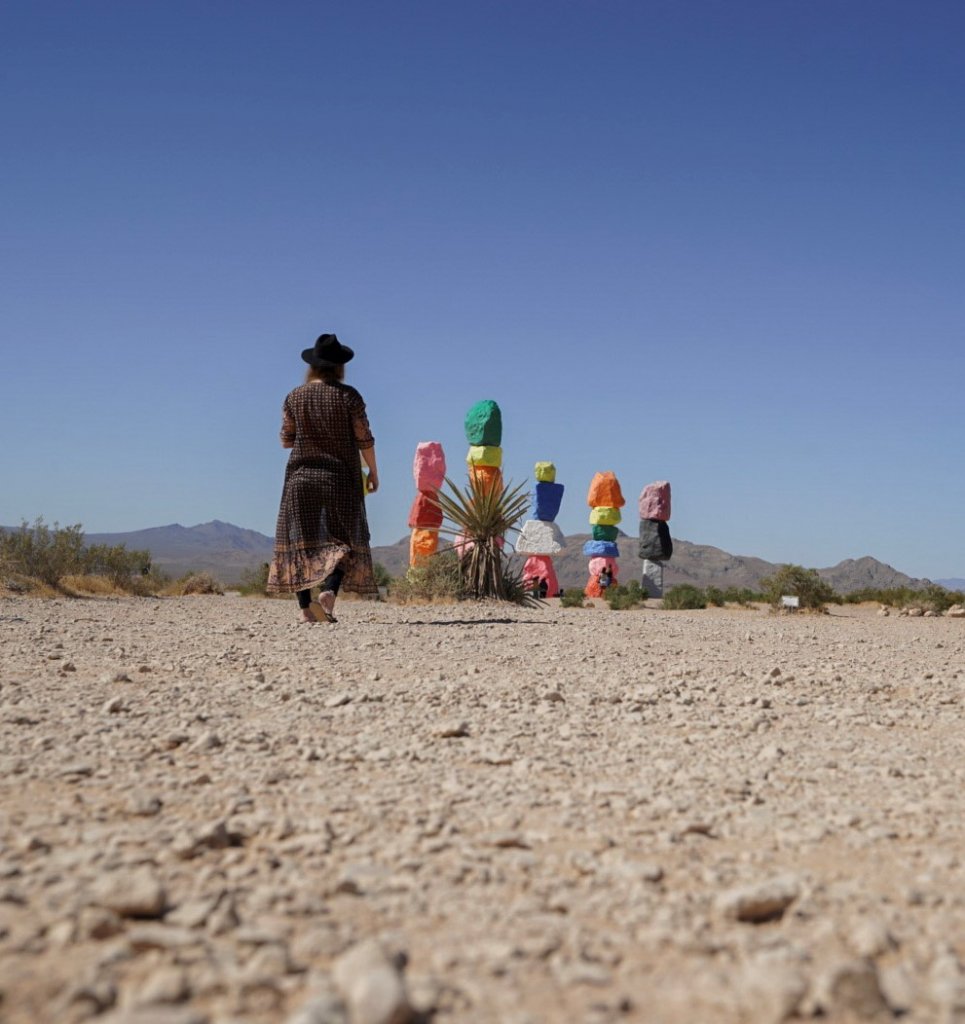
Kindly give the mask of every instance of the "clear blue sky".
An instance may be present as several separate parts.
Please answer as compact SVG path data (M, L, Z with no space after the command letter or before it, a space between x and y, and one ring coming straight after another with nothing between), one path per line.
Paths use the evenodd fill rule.
M441 439L455 477L464 478L463 412L479 398L496 398L504 411L506 476L527 480L535 460L554 460L567 491L559 521L567 533L586 529L585 490L595 470L613 469L631 500L653 478L673 482L675 536L739 553L821 567L868 553L916 576L965 576L963 440L965 436L965 3L876 0L462 2L124 2L8 0L0 12L0 331L0 524L42 516L98 532L221 519L272 534L286 455L277 444L281 399L302 377L301 349L329 330L358 351L348 376L368 400L384 485L368 506L375 544L405 536L415 443Z

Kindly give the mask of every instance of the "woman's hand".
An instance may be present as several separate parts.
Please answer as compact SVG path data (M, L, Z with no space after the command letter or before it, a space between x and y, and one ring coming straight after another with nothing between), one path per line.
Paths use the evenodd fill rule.
M366 485L366 489L367 493L374 493L378 490L379 482L377 470L370 469L367 476Z

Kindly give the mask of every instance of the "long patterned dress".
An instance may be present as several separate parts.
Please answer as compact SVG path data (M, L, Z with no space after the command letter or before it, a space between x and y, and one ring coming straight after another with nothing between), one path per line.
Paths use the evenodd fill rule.
M286 471L276 530L274 553L267 586L268 591L286 593L304 590L321 583L336 567L345 570L342 588L371 598L378 595L373 571L359 452L374 446L363 399L355 389L343 383L313 381L294 389L284 400L281 441L292 448Z

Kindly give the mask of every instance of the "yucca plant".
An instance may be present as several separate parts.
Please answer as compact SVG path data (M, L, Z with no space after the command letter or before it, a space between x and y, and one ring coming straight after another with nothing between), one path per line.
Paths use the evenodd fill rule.
M471 476L468 487L460 487L447 477L448 493L441 490L436 494L436 500L448 525L440 531L460 539L454 546L460 552L460 567L466 596L475 599L496 599L529 606L538 604L539 600L524 587L521 575L513 569L510 559L501 546L502 539L511 532L518 532L518 524L527 513L530 498L522 485L504 488L490 486L480 479Z

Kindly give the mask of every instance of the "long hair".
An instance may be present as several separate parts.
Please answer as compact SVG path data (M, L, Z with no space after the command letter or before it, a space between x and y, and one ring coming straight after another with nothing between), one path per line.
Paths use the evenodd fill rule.
M305 384L314 381L320 381L331 384L343 381L345 376L345 369L344 364L324 367L309 366L306 372L305 379Z

